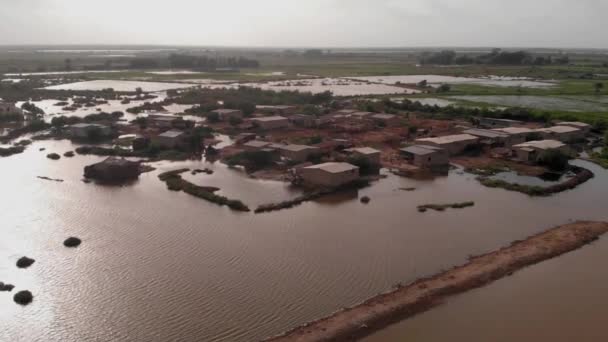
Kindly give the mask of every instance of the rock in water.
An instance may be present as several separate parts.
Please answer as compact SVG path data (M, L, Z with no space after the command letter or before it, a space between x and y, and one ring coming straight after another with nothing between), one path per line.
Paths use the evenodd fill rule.
M14 285L9 284L5 284L2 282L0 282L0 292L10 292L14 289Z
M31 292L29 291L20 291L14 295L14 301L19 304L22 305L26 305L30 304L33 300L33 296Z
M74 247L78 247L81 243L82 241L78 238L74 237L70 237L64 241L64 246L72 248Z
M138 178L142 171L140 164L140 162L135 162L120 158L110 157L99 163L87 166L84 169L84 177L87 178L105 182L118 183L134 180Z
M31 265L35 263L35 260L27 257L22 257L17 261L16 266L19 268L27 268L31 266Z

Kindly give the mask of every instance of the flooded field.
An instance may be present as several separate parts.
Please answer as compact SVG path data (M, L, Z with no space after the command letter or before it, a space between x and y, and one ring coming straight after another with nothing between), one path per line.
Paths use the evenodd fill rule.
M360 77L353 77L349 79L353 79L393 85L398 83L405 84L415 84L426 80L429 85L433 86L437 86L444 83L453 84L473 84L489 86L514 87L542 88L553 87L555 83L543 81L537 81L525 78L489 76L485 77L475 78L435 75L404 75L402 76L382 76Z
M382 95L385 94L413 94L419 92L415 90L381 84L376 84L365 82L334 78L320 78L318 79L306 79L279 81L261 83L249 83L217 85L208 85L209 88L223 88L244 86L276 91L291 91L310 92L314 94L330 91L336 96Z
M92 81L87 81L64 84L46 87L45 89L56 90L86 90L99 91L105 89L111 88L117 91L134 91L139 88L146 92L152 92L163 91L173 89L180 89L195 86L197 84L179 83L153 82L137 81L114 80L96 80Z
M589 99L586 100L573 97L566 98L549 96L534 96L494 95L484 95L482 96L454 96L450 98L475 102L481 102L494 105L516 107L524 107L548 110L554 110L578 112L597 111L608 111L608 105L601 102L590 102Z
M418 102L424 105L443 107L445 107L456 104L456 102L440 98L409 98L408 100L412 101L413 102ZM392 98L391 100L399 102L399 101L403 101L404 98Z
M62 75L75 75L79 74L98 73L114 73L123 72L123 70L82 70L78 71L66 71L46 72L42 72L20 73L8 73L3 75L9 77L18 77L39 76Z
M78 342L86 340L249 341L262 339L385 291L398 282L408 282L465 261L468 255L482 253L572 219L607 220L604 198L608 190L608 172L580 161L597 176L577 189L548 198L531 199L524 195L480 186L474 176L456 171L433 181L418 181L390 175L359 193L306 203L293 209L266 214L237 213L182 193L170 192L156 176L161 172L182 167L213 168L214 175L184 175L196 184L221 187L222 194L243 200L249 206L294 197L300 192L285 183L253 180L222 165L197 161L153 164L158 170L145 174L131 186L113 187L82 183L82 168L103 158L92 156L47 160L46 153L64 153L77 147L66 141L39 141L28 147L25 153L0 159L0 186L6 195L0 197L4 223L0 227L0 281L14 284L17 290L29 289L36 295L33 303L25 308L14 304L10 293L0 293L0 341L45 341ZM419 213L416 206L427 203L468 201L476 201L476 206L462 210ZM23 254L38 260L29 270L18 270L13 263ZM60 243L71 235L83 238L84 244L76 250L66 250ZM372 201L367 206L360 203L357 198L366 194ZM38 176L64 179L63 183L40 180ZM418 188L410 193L398 189L407 187ZM588 258L586 264L598 263L600 259ZM608 278L596 284L608 285ZM492 308L500 314L500 305ZM553 215L538 215L550 211Z

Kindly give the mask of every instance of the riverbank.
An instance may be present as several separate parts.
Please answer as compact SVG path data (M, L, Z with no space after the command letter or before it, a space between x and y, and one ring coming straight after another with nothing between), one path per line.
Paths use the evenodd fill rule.
M270 339L267 341L349 341L366 336L391 324L425 311L441 303L450 296L462 293L485 285L509 275L523 268L580 248L596 240L608 230L608 222L577 222L554 228L521 241L517 241L499 250L471 258L468 263L431 277L418 280L407 286L401 286L390 292L376 296L354 307L339 311L327 317L296 328L282 335Z

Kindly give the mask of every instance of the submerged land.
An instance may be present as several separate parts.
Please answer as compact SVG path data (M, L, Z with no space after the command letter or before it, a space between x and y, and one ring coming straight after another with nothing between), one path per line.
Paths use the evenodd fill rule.
M521 241L516 241L509 246L483 255L472 257L468 263L430 277L418 280L409 285L401 286L394 290L370 299L354 307L339 311L330 316L304 325L267 341L353 341L370 334L396 321L408 318L440 304L451 296L482 286L510 275L523 268L583 247L599 238L608 231L608 222L576 222L554 228Z

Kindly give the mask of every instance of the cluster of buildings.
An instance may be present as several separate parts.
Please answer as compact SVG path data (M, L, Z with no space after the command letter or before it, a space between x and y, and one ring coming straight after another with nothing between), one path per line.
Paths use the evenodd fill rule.
M22 110L15 105L15 103L9 102L3 101L5 100L0 99L0 115L5 114L10 114L15 113L22 114L23 112Z

